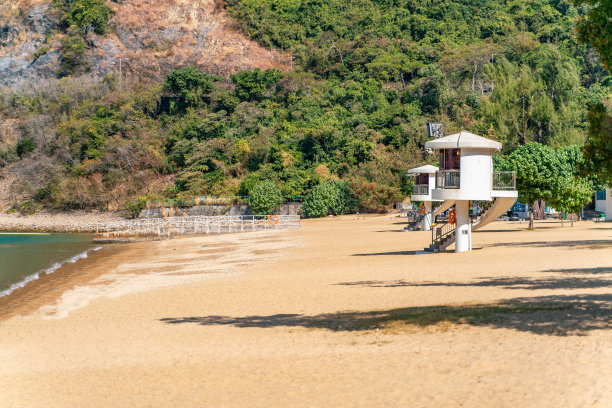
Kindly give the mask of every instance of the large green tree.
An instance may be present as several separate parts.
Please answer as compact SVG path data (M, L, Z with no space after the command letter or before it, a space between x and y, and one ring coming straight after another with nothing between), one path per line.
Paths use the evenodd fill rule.
M209 93L213 90L213 83L220 78L203 73L196 66L186 66L168 74L164 82L164 91L174 98L171 108L180 111L184 111L189 107L196 107L200 106L204 103L203 96Z
M609 186L612 186L612 111L606 107L603 103L599 103L591 107L588 115L589 121L588 138L584 147L585 162L582 167L585 172L589 174L594 174Z
M584 151L587 162L584 167L586 171L597 175L610 186L612 186L612 111L602 102L594 105L590 108L588 118L589 126L588 137ZM585 6L586 13L579 18L577 24L577 30L581 40L592 45L598 52L601 60L608 70L612 72L612 2L608 0L574 0L575 4Z
M516 185L518 192L518 200L530 206L530 216L529 229L533 229L533 221L534 217L532 204L537 200L543 200L547 202L553 202L559 191L562 183L559 172L563 167L559 157L554 150L539 143L528 143L519 147L509 155L502 165L507 170L511 170L516 172Z
M598 52L602 61L608 70L612 70L612 3L608 0L574 0L574 4L584 6L585 13L578 19L577 28L580 40L590 43Z
M248 202L254 215L269 215L277 213L281 206L283 197L281 192L273 181L267 180L256 184L251 190Z
M580 213L583 207L591 201L594 193L600 186L600 180L591 176L584 176L580 173L580 169L584 162L581 146L573 145L555 151L561 166L558 170L559 183L558 189L548 203L558 211L565 213Z
M581 108L577 94L580 84L576 65L567 57L562 55L556 47L549 45L542 45L525 55L523 65L518 65L507 60L502 60L495 64L489 64L486 68L488 80L495 85L493 91L484 101L482 108L484 119L494 127L498 139L504 143L506 149L522 144L533 141L558 147L570 144L582 143L583 139L577 129L581 119Z

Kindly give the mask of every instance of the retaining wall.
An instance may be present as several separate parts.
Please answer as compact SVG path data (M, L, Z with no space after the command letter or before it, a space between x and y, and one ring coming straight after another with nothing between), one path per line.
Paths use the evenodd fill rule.
M233 216L244 215L252 215L250 207L246 204L225 205L221 204L218 205L213 204L188 207L173 207L147 208L142 211L139 218L159 218L189 216L214 216L229 215ZM280 209L279 215L297 215L302 204L295 202L283 204Z

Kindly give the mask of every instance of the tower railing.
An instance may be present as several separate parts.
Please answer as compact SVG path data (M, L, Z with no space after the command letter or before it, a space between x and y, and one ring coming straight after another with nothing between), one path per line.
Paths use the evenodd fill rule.
M516 190L516 172L512 171L499 171L497 172L493 172L492 185L492 190Z
M429 186L426 184L422 185L414 185L413 188L413 195L428 195L429 193Z
M436 189L460 189L460 170L441 170L436 172Z

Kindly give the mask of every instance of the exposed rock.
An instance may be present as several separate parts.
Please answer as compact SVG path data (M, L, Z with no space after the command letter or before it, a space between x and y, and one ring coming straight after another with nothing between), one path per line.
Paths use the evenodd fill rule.
M240 70L255 68L284 68L281 55L266 50L244 36L233 28L233 22L224 10L218 7L214 0L150 0L106 1L113 11L109 32L103 36L89 33L86 39L89 48L87 54L92 75L99 76L113 72L119 74L119 59L122 58L123 80L134 81L141 79L162 79L167 73L184 65L197 65L212 73L225 76ZM59 49L61 34L56 34L51 38L47 38L54 30L61 31L50 16L51 8L49 0L0 0L0 17L3 23L0 27L0 85L13 86L57 77L60 59ZM36 59L33 55L44 46L48 52Z
M49 9L49 4L39 4L34 6L28 11L27 20L29 27L31 31L40 35L45 36L50 33L53 24L47 16L47 13Z

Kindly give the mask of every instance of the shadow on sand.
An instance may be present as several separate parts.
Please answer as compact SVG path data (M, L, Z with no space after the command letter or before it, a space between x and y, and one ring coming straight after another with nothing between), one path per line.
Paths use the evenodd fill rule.
M352 256L383 256L404 255L418 255L422 254L422 251L390 251L392 252L371 253L363 253L353 254Z
M274 315L233 317L227 316L207 316L164 318L159 321L169 324L195 324L205 326L232 326L242 328L298 327L336 331L363 331L379 329L401 330L403 328L422 328L442 324L463 324L510 329L542 335L564 336L569 335L583 335L592 330L612 329L612 295L578 295L576 296L551 296L535 298L524 298L492 304L414 307L362 312L344 312L311 316L298 314L278 314Z
M582 249L601 249L612 248L612 240L581 240L579 241L538 241L516 242L510 242L498 243L486 245L488 247L505 247L509 246L534 247L538 248L545 247L562 247Z
M577 276L558 278L552 277L532 279L533 278L509 277L481 278L477 281L467 282L411 282L403 280L383 281L365 281L345 282L339 283L336 285L347 286L376 287L381 288L406 287L499 287L503 289L529 290L580 289L588 289L612 287L612 279L603 279ZM611 273L610 268L591 268L600 272L590 272L592 273ZM587 273L589 272L577 272L582 270L576 270L576 272L569 270L565 270L565 273Z
M585 240L581 241L539 241L513 242L497 243L485 245L482 247L532 247L536 248L551 247L581 249L612 249L612 240ZM418 251L392 251L390 252L368 253L360 253L354 254L351 256L378 256L401 255L416 255ZM483 248L473 248L473 250L478 250ZM391 232L389 231L376 231L379 232Z

